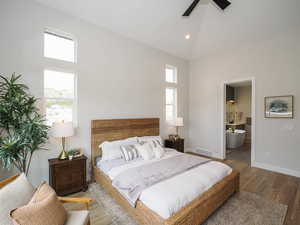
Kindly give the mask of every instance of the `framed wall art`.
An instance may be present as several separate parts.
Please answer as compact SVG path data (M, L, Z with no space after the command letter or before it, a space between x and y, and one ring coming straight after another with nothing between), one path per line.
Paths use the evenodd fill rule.
M288 95L286 96L277 96L265 97L265 118L294 118L294 96L292 95Z

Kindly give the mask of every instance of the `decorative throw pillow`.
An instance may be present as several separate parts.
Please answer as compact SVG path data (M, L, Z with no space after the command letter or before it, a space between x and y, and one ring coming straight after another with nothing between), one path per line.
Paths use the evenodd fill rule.
M106 161L115 159L122 158L122 154L119 148L114 146L114 144L110 142L106 141L99 146L100 147L102 151L102 156L101 161Z
M147 142L143 144L137 144L136 147L140 156L145 160L150 160L154 158L155 156L152 148L150 144L150 143Z
M153 153L154 151L155 158L159 159L163 157L165 153L165 152L164 148L159 145L156 145L155 149L154 147L153 149Z
M158 148L158 147L162 148L163 147L160 142L159 140L151 140L150 143L153 149L154 148Z
M130 161L135 159L139 157L139 155L138 151L136 147L136 145L127 145L123 146L120 146L123 157L126 161Z
M140 143L147 142L151 143L152 146L155 145L159 144L160 145L163 147L163 145L162 138L159 136L145 136L141 137L138 137L138 142Z
M15 180L6 185L0 189L0 224L10 225L12 222L10 217L9 214L11 210L16 208L27 204L30 200L34 194L35 190L31 184L30 184L25 175L26 174L22 174L18 176Z
M65 224L67 217L67 212L63 206L58 200L54 190L47 184L43 183L39 187L30 201L27 205L20 207L10 212L10 214L15 224L20 225L61 225Z
M102 161L107 161L115 159L118 159L123 157L120 147L123 145L126 145L137 144L137 137L131 137L133 138L129 138L122 140L108 142L108 141L102 143L99 147L102 148Z
M32 203L36 203L41 201L48 197L51 194L57 195L56 194L55 190L51 187L45 182L42 182L37 189L32 198L29 202L29 204Z

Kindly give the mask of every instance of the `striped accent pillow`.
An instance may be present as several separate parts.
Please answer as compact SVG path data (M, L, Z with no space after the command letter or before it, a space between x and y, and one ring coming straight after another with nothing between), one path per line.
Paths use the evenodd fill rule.
M163 148L163 142L161 137L159 136L144 136L142 137L138 137L138 141L139 143L144 142L149 142L151 143L152 141L156 141L154 142L159 143Z
M135 145L127 145L125 146L120 146L123 158L127 161L130 161L135 159L139 157L139 154L137 148L136 149Z
M163 147L159 140L152 140L151 143L152 147L155 148L159 147Z

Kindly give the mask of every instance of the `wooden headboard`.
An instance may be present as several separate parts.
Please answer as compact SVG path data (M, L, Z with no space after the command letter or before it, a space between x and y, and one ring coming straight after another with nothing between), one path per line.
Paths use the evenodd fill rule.
M144 118L142 119L121 119L99 120L92 120L91 125L91 156L92 166L96 165L95 164L95 160L97 156L101 156L101 151L99 145L105 141L110 141L119 140L131 137L140 136L159 136L159 118Z

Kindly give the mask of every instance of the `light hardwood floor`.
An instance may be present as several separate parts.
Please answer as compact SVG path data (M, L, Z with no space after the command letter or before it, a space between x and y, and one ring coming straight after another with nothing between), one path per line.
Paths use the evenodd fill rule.
M272 201L287 205L288 207L288 211L286 216L284 225L300 225L300 178L285 175L261 169L252 167L252 168L246 163L241 161L233 160L225 160L221 162L223 162L230 166L234 169L240 172L240 190L255 193L264 198Z
M244 144L244 145L236 149L227 149L226 159L231 160L235 160L242 161L250 165L251 161L251 144Z

